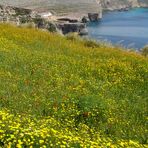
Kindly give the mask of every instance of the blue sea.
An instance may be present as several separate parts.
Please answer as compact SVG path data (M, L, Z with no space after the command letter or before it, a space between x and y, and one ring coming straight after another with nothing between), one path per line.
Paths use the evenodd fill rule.
M88 24L89 38L92 38L96 40L101 40L110 42L113 44L118 44L123 46L126 48L134 48L138 50L147 44L148 44L148 8L137 8L127 11L120 12L118 11L108 12L104 13L103 18L103 19L98 22L92 22Z

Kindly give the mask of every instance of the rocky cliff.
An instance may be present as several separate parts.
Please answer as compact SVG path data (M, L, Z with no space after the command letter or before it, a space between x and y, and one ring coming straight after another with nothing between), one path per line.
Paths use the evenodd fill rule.
M140 6L144 7L148 7L148 0L138 0Z
M148 7L148 0L100 0L102 5L103 9L112 10L125 8L130 7L138 7L142 6L143 8L143 6Z
M60 29L61 29L63 33L75 32L84 33L85 28L85 24L84 22L88 20L86 20L81 22L77 21L78 18L82 18L85 15L89 14L88 16L90 21L95 21L101 18L102 16L102 9L109 10L116 10L114 9L121 10L127 10L131 7L148 6L148 0L74 0L76 1L68 0L54 0L56 1L50 0L40 0L36 1L32 0L22 0L18 1L14 0L13 2L10 0L0 0L0 22L12 22L18 24L18 25L30 22L34 23L35 27L46 29L50 31L56 31L58 25ZM60 22L52 23L51 24L52 20L47 20L43 17L47 16L47 13L40 13L43 11L47 11L47 10L50 15L54 14L59 15L63 17L64 15L64 22L60 20ZM76 20L71 17L76 17ZM50 10L53 13L50 13L49 12ZM56 20L58 20L58 17L56 17ZM5 4L5 5L1 5L1 4ZM9 6L5 6L7 5L11 5Z
M35 10L42 11L49 10L55 12L56 14L75 13L97 12L99 9L99 5L101 2L102 7L105 9L109 9L111 10L118 9L131 6L131 7L144 6L148 6L148 0L36 0L38 1L32 0L11 0L0 0L0 4L11 5L12 5L20 7L35 9Z
M33 27L50 31L51 32L57 32L65 34L72 32L76 32L80 34L81 35L87 34L86 25L84 22L79 22L81 21L65 18L58 20L54 20L49 17L48 14L53 15L50 13L45 13L47 14L37 12L30 9L11 6L0 5L0 22L7 23L15 24L18 26L24 26L25 24L25 27ZM48 15L47 16L47 17L44 16Z
M108 10L113 10L125 8L130 7L135 7L139 6L138 1L136 0L101 0L101 2L103 9Z
M37 12L30 9L24 8L20 8L12 6L10 6L0 5L0 22L7 23L16 24L17 26L30 25L32 25L29 27L34 27L44 29L46 29L50 31L58 31L55 29L57 29L55 25L52 21L49 21L49 19L44 18L43 15Z

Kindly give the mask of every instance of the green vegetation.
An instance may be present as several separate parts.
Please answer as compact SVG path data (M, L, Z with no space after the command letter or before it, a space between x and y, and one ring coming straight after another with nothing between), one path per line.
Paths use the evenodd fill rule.
M148 55L148 46L145 46L142 50L142 56L143 54L146 58Z
M147 147L147 124L148 118L147 114L148 90L148 62L147 58L136 53L123 51L117 48L103 45L96 45L95 43L58 36L58 35L33 29L17 28L13 26L0 24L0 33L0 146L3 147L55 147L59 148L70 147L90 147L94 148L101 147Z

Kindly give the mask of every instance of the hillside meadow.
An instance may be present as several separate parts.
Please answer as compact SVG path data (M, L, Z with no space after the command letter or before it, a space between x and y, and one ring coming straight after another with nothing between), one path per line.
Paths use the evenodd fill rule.
M118 47L114 47L103 44L97 44L92 41L82 40L71 37L62 37L56 34L41 31L35 29L19 28L6 24L0 24L0 147L19 148L47 148L51 147L56 148L81 148L118 148L127 147L131 148L148 147L147 137L148 109L148 59L137 53L124 51Z

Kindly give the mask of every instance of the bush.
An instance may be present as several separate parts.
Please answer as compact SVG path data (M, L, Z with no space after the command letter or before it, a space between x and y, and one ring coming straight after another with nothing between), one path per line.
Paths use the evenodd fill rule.
M141 50L143 56L144 55L146 58L148 56L148 45L146 46Z
M66 35L66 39L68 40L75 41L79 39L78 33L70 33Z
M57 32L57 28L55 24L53 23L48 23L47 31L48 30L50 32Z
M36 27L34 23L33 22L29 22L29 23L20 24L19 28L20 27L25 28L35 28Z
M20 20L21 23L24 24L28 22L29 21L26 17L22 17Z
M99 43L95 42L97 41L91 40L85 40L84 45L87 47L93 48L97 48L100 47Z

